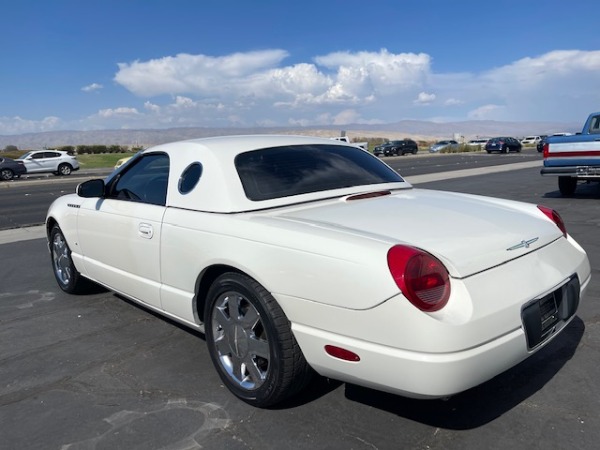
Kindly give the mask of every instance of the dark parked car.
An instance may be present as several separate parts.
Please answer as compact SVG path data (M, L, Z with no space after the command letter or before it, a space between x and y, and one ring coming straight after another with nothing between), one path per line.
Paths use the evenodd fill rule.
M521 152L522 145L517 139L510 137L496 137L488 140L485 149L488 153L494 152L509 153L510 151Z
M541 136L541 140L537 143L537 150L538 152L542 152L543 151L543 147L546 142L547 137L548 136L545 135Z
M7 181L12 179L15 177L19 177L27 172L25 165L22 161L16 161L10 158L0 157L0 180Z
M380 146L375 147L374 152L375 156L382 156L403 155L409 153L416 154L418 151L418 146L416 142L410 139L405 139L403 140L396 140L388 142Z

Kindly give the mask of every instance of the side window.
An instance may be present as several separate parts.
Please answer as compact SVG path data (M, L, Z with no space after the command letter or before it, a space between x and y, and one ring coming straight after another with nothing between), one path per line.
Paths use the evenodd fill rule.
M184 195L192 191L198 182L201 176L202 172L202 166L199 162L195 162L188 166L183 172L179 180L178 187L179 192Z
M33 159L43 159L45 154L44 152L37 152L39 153L35 153L30 157Z
M167 155L162 153L155 153L143 156L118 176L109 188L109 198L159 205L165 205L166 201L169 171L169 159Z
M60 154L55 152L46 152L42 155L46 158L55 158L60 156Z
M600 134L600 115L592 118L589 133L592 134Z

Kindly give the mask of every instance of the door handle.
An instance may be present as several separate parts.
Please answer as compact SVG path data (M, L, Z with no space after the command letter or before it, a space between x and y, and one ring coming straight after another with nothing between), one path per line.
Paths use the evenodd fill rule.
M139 236L146 239L151 239L153 236L153 228L151 224L144 223L140 223L139 225L138 232Z

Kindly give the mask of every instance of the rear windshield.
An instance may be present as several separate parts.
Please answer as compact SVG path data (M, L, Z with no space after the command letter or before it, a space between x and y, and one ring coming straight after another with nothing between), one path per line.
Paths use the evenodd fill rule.
M358 148L334 145L297 145L293 146L277 147L246 152L238 155L234 161L247 198L254 201L267 200L315 192L358 186L386 183L402 182L400 175L381 162L377 158Z

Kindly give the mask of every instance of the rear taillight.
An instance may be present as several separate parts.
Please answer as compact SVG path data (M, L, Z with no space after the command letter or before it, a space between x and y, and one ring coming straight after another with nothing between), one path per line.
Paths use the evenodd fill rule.
M538 209L543 212L546 216L552 220L562 232L565 237L567 237L567 232L566 227L559 213L551 208L542 205L538 205Z
M547 158L549 155L549 145L548 143L544 143L543 146L543 158Z
M388 266L394 280L406 298L420 310L428 312L440 310L446 305L450 296L450 284L448 271L440 261L430 254L414 247L396 245L389 250L387 256Z

